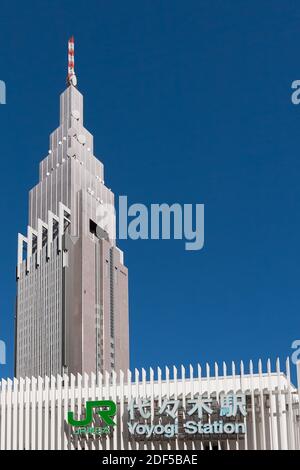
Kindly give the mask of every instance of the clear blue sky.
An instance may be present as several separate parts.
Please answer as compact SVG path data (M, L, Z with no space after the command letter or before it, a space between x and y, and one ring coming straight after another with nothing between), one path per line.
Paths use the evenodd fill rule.
M17 232L26 230L28 190L38 182L38 162L47 155L49 134L58 124L58 97L65 87L67 40L74 33L76 44L76 68L80 91L85 95L85 126L95 135L95 155L105 163L106 183L118 195L128 195L129 202L158 203L205 203L205 248L198 252L186 252L182 241L124 241L120 243L130 275L131 365L135 367L253 359L290 355L292 341L300 337L299 324L300 300L300 108L291 104L291 82L300 78L300 1L181 0L41 1L14 2L2 0L0 11L0 78L7 84L7 104L0 107L1 145L1 198L0 338L8 344L8 367L0 366L0 376L13 375L13 329Z

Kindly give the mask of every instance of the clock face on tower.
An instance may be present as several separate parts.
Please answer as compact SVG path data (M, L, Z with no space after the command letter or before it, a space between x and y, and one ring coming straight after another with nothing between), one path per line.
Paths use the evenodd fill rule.
M79 134L77 137L78 142L83 145L86 143L86 138L84 134Z
M74 109L75 110L72 110L71 114L74 119L79 120L80 118L80 112L78 110Z

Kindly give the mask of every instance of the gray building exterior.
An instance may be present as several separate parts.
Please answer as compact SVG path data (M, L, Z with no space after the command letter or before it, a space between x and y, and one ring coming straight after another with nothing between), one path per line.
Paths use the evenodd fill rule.
M29 192L29 218L26 236L19 234L18 241L16 326L15 331L15 377L46 376L65 373L69 374L127 370L129 366L128 285L128 272L123 261L123 254L116 245L116 219L114 209L114 194L104 185L104 166L93 154L93 136L83 127L83 97L70 79L67 89L60 95L60 125L51 135L48 155L40 163L38 184Z

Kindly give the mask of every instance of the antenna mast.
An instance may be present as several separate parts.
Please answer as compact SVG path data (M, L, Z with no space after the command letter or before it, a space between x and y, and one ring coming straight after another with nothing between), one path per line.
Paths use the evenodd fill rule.
M69 87L71 85L76 86L77 84L77 79L75 74L74 65L74 38L73 36L69 39L68 44L68 70L67 83Z

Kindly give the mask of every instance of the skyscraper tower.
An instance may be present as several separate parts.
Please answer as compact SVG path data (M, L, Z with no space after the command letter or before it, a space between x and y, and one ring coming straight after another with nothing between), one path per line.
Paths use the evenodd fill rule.
M17 298L15 332L15 376L20 377L56 374L64 372L76 373L126 370L129 366L128 291L128 272L123 263L123 254L115 244L115 232L114 194L104 184L103 164L93 155L93 136L83 127L83 97L77 88L77 81L74 69L74 38L69 39L67 89L60 95L60 125L50 136L49 154L41 161L39 169L39 183L29 192L29 219L26 236L18 234L17 287Z

